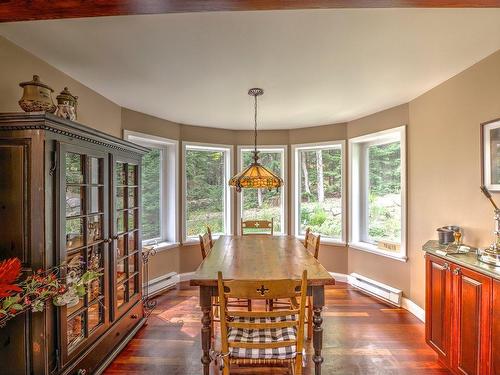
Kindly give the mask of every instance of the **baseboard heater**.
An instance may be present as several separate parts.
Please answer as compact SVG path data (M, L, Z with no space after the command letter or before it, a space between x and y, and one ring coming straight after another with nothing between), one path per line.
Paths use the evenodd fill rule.
M180 280L180 276L175 271L170 273L166 274L150 280L148 284L149 284L149 296L153 296L163 292L176 286ZM143 283L143 287L146 287L146 283Z
M402 291L382 283L376 281L364 276L360 275L356 273L351 273L348 277L348 283L358 289L398 307L402 307Z

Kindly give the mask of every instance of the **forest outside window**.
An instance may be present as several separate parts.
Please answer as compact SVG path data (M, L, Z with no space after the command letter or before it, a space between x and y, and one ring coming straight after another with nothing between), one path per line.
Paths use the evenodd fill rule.
M230 208L230 196L227 182L231 171L231 147L188 143L184 145L184 160L183 164L184 172L184 191L185 195L184 208L184 240L196 240L199 234L204 233L208 225L214 236L231 233Z
M294 155L294 188L295 196L294 203L295 233L299 236L305 235L306 229L310 228L313 232L322 235L322 242L345 243L344 204L344 170L343 151L344 141L309 145L293 145Z
M286 183L285 186L279 189L243 189L239 195L240 201L240 217L244 220L274 220L274 234L282 234L286 233L285 207L285 199ZM263 146L258 148L259 154L259 162L264 166L283 179L286 174L285 168L286 164L286 146ZM253 148L247 147L239 147L239 154L240 156L239 161L240 165L238 170L241 170L252 163L252 155Z
M374 252L391 257L402 259L406 260L406 235L405 231L406 223L406 198L405 127L394 129L356 138L350 140L351 152L351 247Z
M159 250L165 248L177 241L176 236L177 228L176 224L177 200L177 175L178 145L177 141L125 130L124 135L125 139L149 148L151 150L143 156L141 164L141 204L142 208L141 221L142 236L144 245L156 244Z

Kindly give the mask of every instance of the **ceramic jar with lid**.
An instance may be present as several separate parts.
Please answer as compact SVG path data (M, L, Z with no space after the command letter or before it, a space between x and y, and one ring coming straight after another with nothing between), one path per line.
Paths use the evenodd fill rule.
M32 80L30 81L20 83L19 86L23 88L23 96L18 102L21 108L26 112L35 112L42 111L54 113L56 109L51 94L54 90L47 85L41 82L38 75L34 75Z
M58 105L56 115L60 117L72 120L76 120L77 116L77 101L78 97L71 94L67 87L64 87L63 91L56 97Z

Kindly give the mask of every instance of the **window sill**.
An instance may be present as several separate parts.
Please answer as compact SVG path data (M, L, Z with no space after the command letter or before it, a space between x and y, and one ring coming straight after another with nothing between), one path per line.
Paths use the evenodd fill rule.
M354 249L367 252L392 259L402 262L407 262L408 258L406 255L396 254L389 253L379 249L378 247L372 244L364 242L352 242L347 245Z
M153 249L158 253L167 250L179 247L180 245L180 243L165 242L161 242L153 246ZM149 245L142 245L145 246L151 246Z
M320 239L320 244L325 245L342 246L347 246L347 244L346 242L341 240L322 236ZM294 237L302 241L306 238L305 237L304 235L299 235Z

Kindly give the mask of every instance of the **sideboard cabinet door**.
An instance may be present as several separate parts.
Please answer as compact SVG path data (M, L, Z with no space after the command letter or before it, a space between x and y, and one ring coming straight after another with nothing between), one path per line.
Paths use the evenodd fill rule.
M452 367L458 374L477 375L490 374L490 323L491 293L492 279L486 276L468 269L455 265L453 269L454 311L454 330L452 338L452 346L454 350L452 357Z
M440 258L431 255L427 255L426 260L426 315L427 319L426 330L426 340L429 345L434 348L439 355L441 360L448 364L450 363L451 312L452 282L450 269L452 264Z
M491 350L491 375L500 374L500 280L493 280L492 288L493 292L492 305L492 331L491 343L492 341Z

